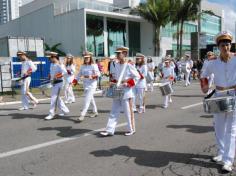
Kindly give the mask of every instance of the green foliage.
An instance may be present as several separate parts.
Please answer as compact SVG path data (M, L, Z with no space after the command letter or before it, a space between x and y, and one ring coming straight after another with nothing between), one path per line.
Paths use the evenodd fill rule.
M45 43L45 51L50 51L57 52L59 56L66 56L66 53L64 52L60 49L59 48L61 45L61 43L58 43L52 46L49 45Z
M160 35L161 27L165 27L166 25L170 20L170 12L169 14L170 6L170 1L168 0L147 0L147 2L146 3L142 3L132 11L131 10L131 14L138 14L148 21L154 25L155 29L154 37L155 51L154 55L160 56Z

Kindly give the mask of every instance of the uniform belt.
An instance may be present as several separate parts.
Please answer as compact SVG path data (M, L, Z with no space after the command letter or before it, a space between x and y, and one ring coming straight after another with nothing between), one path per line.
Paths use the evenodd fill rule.
M63 80L54 80L53 83L53 85L63 82Z
M228 87L226 87L216 86L216 90L223 91L232 89L236 89L236 85Z

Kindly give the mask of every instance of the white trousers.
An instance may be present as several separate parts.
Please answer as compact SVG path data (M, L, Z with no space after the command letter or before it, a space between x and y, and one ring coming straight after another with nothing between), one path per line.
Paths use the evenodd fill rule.
M218 155L222 155L223 157L223 162L226 163L233 164L235 155L236 129L236 111L228 113L219 113L214 115L214 123L216 140L218 148Z
M69 113L69 109L67 107L64 103L60 96L60 92L63 86L63 83L57 83L59 84L56 84L52 87L51 92L51 97L50 112L49 110L50 114L50 115L54 116L56 112L56 108L58 108L61 112L65 113Z
M186 72L185 75L185 86L191 85L190 84L189 80L190 74L190 72Z
M84 92L85 96L84 101L84 105L83 109L81 113L81 116L85 116L87 112L91 102L93 106L93 112L96 113L97 113L97 107L95 102L94 95L96 89L95 88L91 88L89 89L85 89Z
M65 96L65 101L70 102L75 102L75 98L73 90L73 87L71 83L67 82L65 84L64 94Z
M164 106L167 107L168 107L169 103L171 100L171 94L164 96Z
M118 122L120 116L120 112L122 109L123 106L124 113L127 119L128 125L127 127L129 132L135 131L135 123L134 114L132 108L133 103L132 102L132 98L128 99L113 99L112 107L109 118L106 129L106 131L113 134L115 133L115 129Z
M136 99L138 99L139 103L139 108L142 109L144 108L145 104L144 105L145 101L144 103L145 93L145 88L136 88L136 92L135 96L136 94Z
M33 94L29 92L29 88L31 80L31 77L28 77L22 81L21 90L22 98L21 96L22 103L22 107L26 108L27 110L29 107L29 101L31 100L35 102L35 103L39 101L32 95Z

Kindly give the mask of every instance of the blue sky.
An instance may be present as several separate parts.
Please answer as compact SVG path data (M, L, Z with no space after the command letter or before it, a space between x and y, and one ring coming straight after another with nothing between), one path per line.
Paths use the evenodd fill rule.
M227 6L231 8L236 11L236 1L234 0L208 0L209 2L213 2L224 5L225 6Z
M215 3L220 4L224 10L225 14L224 13L225 17L225 30L230 31L234 36L235 39L236 35L235 25L236 17L236 0L207 0L207 1Z

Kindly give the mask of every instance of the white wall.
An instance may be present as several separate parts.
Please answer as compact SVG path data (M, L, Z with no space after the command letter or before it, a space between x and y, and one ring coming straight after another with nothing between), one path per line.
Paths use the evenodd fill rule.
M53 11L53 5L51 5L46 7L12 21L7 24L0 26L0 37L4 37L8 35L15 36L36 37L40 37L45 39L45 43L50 44L48 45L53 45L57 43L62 43L61 49L65 51L70 52L75 55L80 55L81 52L80 49L82 45L84 48L85 38L84 32L85 34L84 22L85 24L84 17L84 9L79 10L75 10L71 12L62 15L54 16Z

